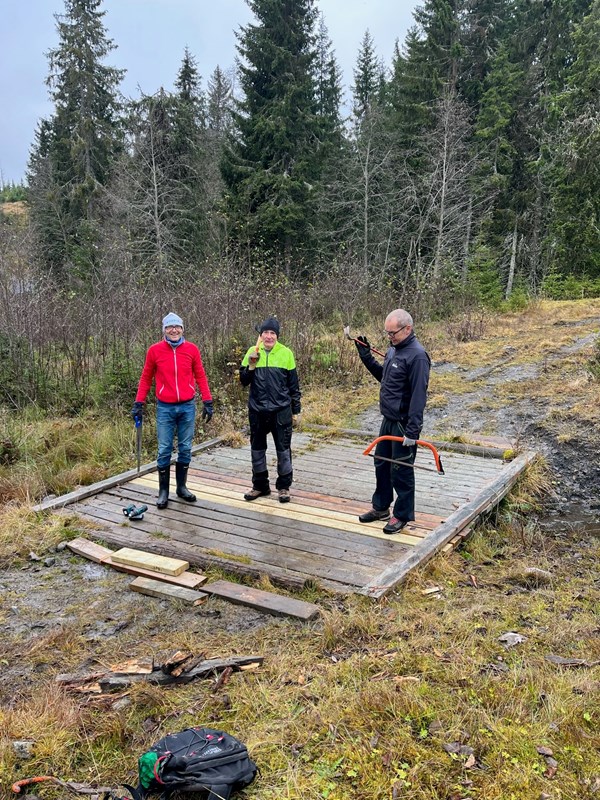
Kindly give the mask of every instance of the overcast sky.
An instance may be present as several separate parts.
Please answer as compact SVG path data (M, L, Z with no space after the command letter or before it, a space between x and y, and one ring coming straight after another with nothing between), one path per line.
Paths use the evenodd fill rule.
M197 63L204 84L217 65L225 70L233 66L236 53L234 31L251 20L252 15L244 0L104 0L104 24L116 47L105 63L128 70L121 89L127 97L137 96L140 89L149 95L162 86L171 89L182 60L184 48L188 46ZM63 0L2 0L2 25L0 29L0 52L3 58L0 73L0 183L20 182L24 178L29 151L38 119L52 113L45 82L48 72L47 51L58 44L54 15L64 13ZM402 42L412 22L412 12L418 0L316 0L322 12L344 77L345 87L350 87L359 45L367 27L373 36L378 54L390 66L395 40Z

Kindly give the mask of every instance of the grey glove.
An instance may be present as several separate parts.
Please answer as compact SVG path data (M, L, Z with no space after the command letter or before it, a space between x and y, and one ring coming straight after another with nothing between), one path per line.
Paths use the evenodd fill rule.
M135 422L142 422L143 418L143 406L144 406L143 402L138 401L134 402L134 403L130 413Z
M210 422L212 418L214 412L213 403L212 401L203 401L202 421Z
M405 435L402 444L405 447L411 447L415 445L417 441L406 436Z

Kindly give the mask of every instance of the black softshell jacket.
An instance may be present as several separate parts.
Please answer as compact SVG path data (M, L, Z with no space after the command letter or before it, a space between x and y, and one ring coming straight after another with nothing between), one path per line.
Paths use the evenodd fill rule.
M301 395L294 357L291 350L277 341L272 350L268 352L261 348L255 370L248 370L249 356L257 351L254 346L248 350L242 362L239 373L242 385L250 387L248 406L250 410L258 412L274 412L290 407L292 414L301 414Z
M380 394L380 411L384 417L401 423L408 438L419 439L423 423L423 414L426 402L430 368L430 358L413 332L399 345L388 347L383 364L376 360L370 351L366 356L360 358L373 376L381 383Z

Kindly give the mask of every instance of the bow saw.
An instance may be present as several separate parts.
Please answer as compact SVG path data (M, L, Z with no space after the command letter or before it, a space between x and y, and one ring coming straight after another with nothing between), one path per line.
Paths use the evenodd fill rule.
M434 445L424 440L416 440L416 445L428 448L432 453L435 461L436 469L431 468L415 464L411 464L406 461L379 456L371 452L376 445L382 441L393 441L404 442L404 436L396 436L387 435L380 436L373 440L364 451L363 455L369 456L376 459L398 465L430 472L435 472L441 475L445 474L440 456Z

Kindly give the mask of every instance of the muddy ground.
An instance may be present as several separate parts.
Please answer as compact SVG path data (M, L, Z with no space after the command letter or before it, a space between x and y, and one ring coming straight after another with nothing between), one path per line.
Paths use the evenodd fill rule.
M4 632L0 646L0 701L6 708L28 694L33 680L59 672L96 670L127 658L151 654L160 659L166 633L171 645L179 636L178 647L224 635L255 632L266 625L275 624L272 617L213 598L196 609L134 594L128 590L129 577L74 556L62 543L54 552L32 553L26 564L0 572L0 618ZM562 431L548 429L547 402L515 392L509 403L497 404L495 394L500 384L536 380L550 367L546 358L542 363L511 364L511 347L507 347L494 366L468 369L452 362L434 362L434 371L439 374L453 373L467 381L477 381L475 390L447 396L445 404L427 410L424 434L430 438L441 438L459 430L462 436L482 434L500 436L542 453L553 471L554 489L538 522L547 535L564 539L564 547L556 550L557 558L575 541L583 548L588 537L600 533L600 507L597 490L600 475L597 448L589 444L589 430L569 430L567 442L559 443ZM553 356L554 362L569 354L590 349L597 334L578 335L575 329L572 343ZM52 642L67 637L78 641L70 663L56 663ZM377 431L380 418L375 406L361 416L356 427ZM212 650L207 657L229 656L229 652ZM556 399L568 409L569 396ZM81 641L85 646L86 657L82 660Z

